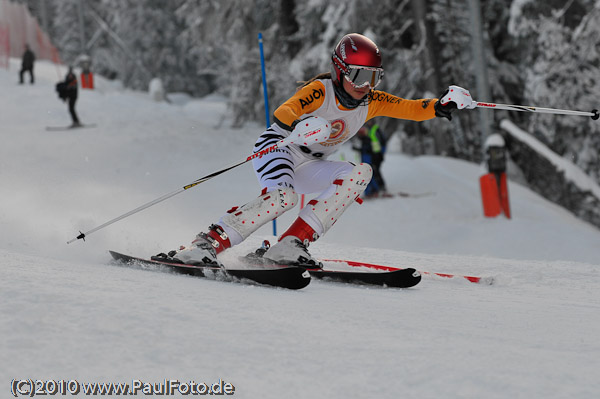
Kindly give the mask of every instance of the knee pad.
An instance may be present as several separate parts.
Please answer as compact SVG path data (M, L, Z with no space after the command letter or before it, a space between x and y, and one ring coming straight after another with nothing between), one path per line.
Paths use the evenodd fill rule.
M237 232L241 237L244 240L259 228L265 224L273 220L294 207L298 201L298 196L293 188L285 187L277 188L268 192L264 192L257 198L240 207L235 207L229 210L220 220L220 225L224 224Z
M353 168L349 174L340 179L335 180L332 184L336 185L336 190L330 197L323 199L309 201L307 206L302 209L299 216L303 219L320 235L326 233L333 225L343 213L364 191L372 178L372 170L371 166L365 163L361 163ZM321 227L321 229L316 228Z

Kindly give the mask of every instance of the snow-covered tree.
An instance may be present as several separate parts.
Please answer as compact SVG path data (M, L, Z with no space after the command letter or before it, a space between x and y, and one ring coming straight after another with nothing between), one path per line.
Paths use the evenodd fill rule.
M64 63L73 64L77 58L81 53L81 41L79 28L78 9L77 0L66 0L64 1L55 3L55 6L52 25L55 33L53 38L54 43L60 51L61 58Z
M600 28L597 23L600 17L600 3L593 0L566 1L557 1L545 3L527 2L513 6L510 26L512 35L522 40L533 41L534 45L528 55L523 58L522 68L526 77L523 89L523 98L528 104L546 107L589 111L598 106L598 98L597 94L600 90L600 82L598 78L598 68L600 64ZM600 176L600 163L598 157L600 146L600 125L591 119L585 120L580 117L570 117L542 114L535 114L528 117L527 130L544 141L556 152L572 160L598 180Z
M270 112L291 95L300 82L329 69L331 51L341 37L348 32L363 33L376 41L382 50L386 75L380 88L405 98L438 97L450 83L468 87L477 100L471 46L472 38L467 0L432 0L428 2L413 0L313 0L309 1L283 0L276 2L265 0L136 0L81 0L84 7L85 40L96 72L121 79L129 87L145 89L152 78L161 77L168 91L184 91L197 96L217 92L229 97L235 126L250 120L263 121L264 115L257 34L263 32L270 106ZM483 36L492 101L585 110L595 107L598 80L595 76L598 64L598 5L596 0L552 0L541 2L530 0L488 0L482 3ZM594 176L599 176L597 124L572 117L522 114L494 111L494 131L501 119L507 116L550 144L554 150L571 158ZM422 153L427 146L435 153L444 153L472 160L480 160L481 148L476 112L459 112L453 122L433 121L418 124L388 119L380 121L387 133L404 131ZM53 37L65 62L73 62L81 50L77 0L47 0L52 15ZM38 0L23 0L35 13L39 6Z

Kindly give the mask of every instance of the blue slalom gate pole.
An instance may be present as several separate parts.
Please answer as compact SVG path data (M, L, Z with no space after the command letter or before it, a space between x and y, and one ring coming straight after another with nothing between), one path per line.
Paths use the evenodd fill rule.
M263 91L264 97L265 109L266 123L266 127L269 128L270 124L269 106L268 101L268 96L266 76L265 65L263 46L263 42L262 33L258 33L258 39L259 43L260 55L262 74Z
M269 109L268 96L266 76L264 55L263 46L263 41L262 34L260 31L258 34L258 40L259 44L261 65L262 75L262 79L264 99L265 108L266 126L267 130L270 126L270 116ZM277 230L276 219L274 219L272 223L273 229L273 235L277 237Z

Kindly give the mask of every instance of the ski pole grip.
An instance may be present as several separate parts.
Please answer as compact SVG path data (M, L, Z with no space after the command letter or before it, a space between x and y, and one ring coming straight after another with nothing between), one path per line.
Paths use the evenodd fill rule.
M598 110L596 109L592 110L591 112L594 114L590 117L594 120L598 120L600 116L600 114Z

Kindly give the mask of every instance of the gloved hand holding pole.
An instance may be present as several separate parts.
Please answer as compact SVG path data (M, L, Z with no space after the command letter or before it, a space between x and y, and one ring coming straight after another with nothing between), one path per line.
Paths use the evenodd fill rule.
M531 106L512 105L506 104L500 104L485 102L479 102L472 99L468 90L454 85L449 87L440 100L443 106L449 102L454 102L458 109L467 109L482 108L500 110L518 111L540 113L565 115L584 116L588 116L595 120L599 119L600 115L598 110L596 109L589 112L559 109L535 107Z

